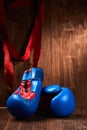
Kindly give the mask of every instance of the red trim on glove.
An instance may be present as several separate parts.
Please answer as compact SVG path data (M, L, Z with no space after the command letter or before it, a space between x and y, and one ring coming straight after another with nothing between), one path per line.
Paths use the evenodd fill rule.
M27 91L26 93L25 85L24 81L21 82L20 91L20 96L21 96L26 99L30 100L34 98L36 95L36 93L35 92L31 92L31 81L27 81Z

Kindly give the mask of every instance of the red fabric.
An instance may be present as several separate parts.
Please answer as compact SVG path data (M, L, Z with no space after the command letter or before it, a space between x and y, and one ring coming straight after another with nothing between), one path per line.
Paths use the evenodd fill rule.
M6 20L4 4L4 0L1 0L0 3L0 33L2 33L4 40L3 48L4 54L4 70L6 77L8 83L11 88L13 89L14 79L14 68L10 57L12 57L16 59L17 60L26 61L30 57L31 51L33 48L34 50L34 55L33 62L33 66L36 67L39 59L41 46L41 38L42 26L44 19L44 0L40 3L40 0L38 0L39 8L38 6L37 14L35 18L34 25L28 41L27 46L25 50L25 52L21 57L19 54L17 48L13 45L9 39L8 34L7 36L6 25L7 27L6 22ZM28 0L17 0L17 1L12 3L12 4L9 5L10 10L11 9L27 5L31 3L31 0L30 1Z
M8 5L9 10L10 9L13 9L18 8L23 6L23 7L27 5L30 5L32 2L32 0L16 0L12 2L10 2L12 3Z
M8 83L11 88L13 87L14 77L14 70L13 65L11 61L8 49L6 44L5 42L3 46L4 56L4 72L6 76L6 79Z
M4 0L0 0L0 33L2 30L3 26L6 27L6 20L5 13L4 4Z

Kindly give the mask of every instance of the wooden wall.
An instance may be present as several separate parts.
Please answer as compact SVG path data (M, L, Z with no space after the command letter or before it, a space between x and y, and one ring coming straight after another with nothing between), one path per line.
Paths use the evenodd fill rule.
M41 54L38 66L42 67L44 71L44 77L43 86L44 86L55 83L62 85L60 86L65 86L71 88L74 93L75 93L77 105L77 108L80 108L80 110L86 110L87 108L87 56L87 1L85 0L49 0L45 0L45 23L43 27L42 40L42 47ZM16 42L20 42L19 46L21 46L21 40L22 42L25 36L25 33L27 30L28 25L32 25L28 23L31 21L30 16L34 17L33 16L34 14L33 12L31 16L32 8L30 14L27 8L19 11L17 9L16 11L11 13L7 12L8 20L8 31L12 41ZM15 86L18 87L22 74L24 70L30 67L30 61L28 61L24 63L22 62L14 62L15 74ZM6 99L7 97L7 93L8 93L6 88L7 84L6 84L4 75L2 69L0 69L0 82L1 86L0 95L0 106L5 104ZM23 16L22 20L21 16Z
M76 97L77 107L81 109L87 109L87 61L87 1L85 0L51 0L49 3L49 0L46 0L45 3L46 18L45 25L43 29L42 46L42 51L40 59L39 64L44 70L45 72L44 85L52 84L53 83L57 83L61 85L61 86L65 86L71 88L75 94Z

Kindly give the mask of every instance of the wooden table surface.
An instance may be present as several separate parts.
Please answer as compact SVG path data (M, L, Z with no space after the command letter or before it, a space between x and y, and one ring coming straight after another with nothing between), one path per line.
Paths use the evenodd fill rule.
M12 115L9 114L6 108L0 108L0 130L87 130L87 113L84 111L79 111L77 108L75 111L70 117L66 118L57 118L50 116L43 116L39 114L34 115L29 118L26 120L20 120L20 121L15 119Z

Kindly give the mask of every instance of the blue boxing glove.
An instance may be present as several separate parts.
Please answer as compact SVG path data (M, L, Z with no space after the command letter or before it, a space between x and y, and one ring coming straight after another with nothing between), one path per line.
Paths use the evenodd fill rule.
M27 118L35 113L38 107L39 102L42 89L42 83L43 77L44 73L43 75L43 70L40 68L31 68L33 69L26 70L23 75L21 83L19 87L7 100L6 105L8 110L15 118L19 119L23 119Z
M52 113L57 117L66 117L71 115L74 111L76 106L75 97L73 93L70 89L65 87L60 87L59 85L53 84L55 85L51 85L43 88L42 91L41 103L39 103L43 105L41 106L40 104L40 111L42 110L44 114L46 111L47 115L50 111Z

